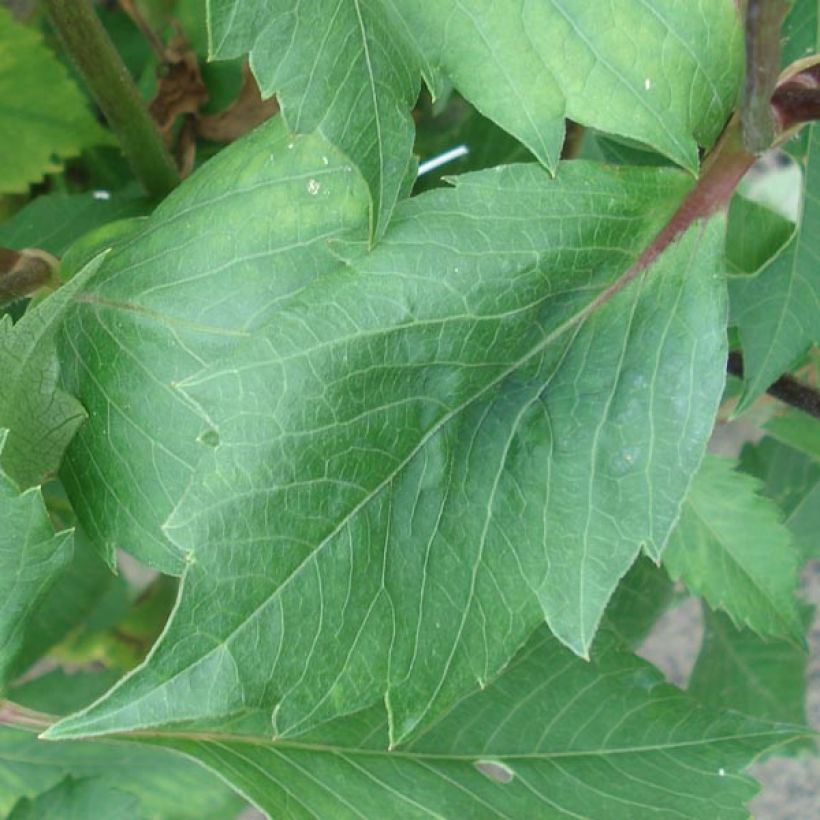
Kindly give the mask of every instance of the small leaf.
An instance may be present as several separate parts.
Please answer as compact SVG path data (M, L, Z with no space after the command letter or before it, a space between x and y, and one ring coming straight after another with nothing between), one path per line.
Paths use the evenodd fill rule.
M101 561L81 531L75 531L73 555L71 561L36 607L28 621L23 642L10 671L10 676L15 677L24 672L48 650L63 639L72 631L82 626L106 594L111 594L117 580L106 565Z
M755 445L747 444L741 454L741 469L763 480L763 492L774 501L785 516L784 522L790 531L805 560L820 557L820 457L808 455L792 445L793 435L805 427L807 432L816 435L817 422L800 413L793 413L774 419L765 427L769 435ZM808 436L797 439L797 443L802 444L809 440ZM782 438L778 435L781 431L787 435Z
M300 133L317 131L355 162L370 188L372 199L372 227L374 235L382 235L399 196L416 174L411 158L413 127L410 112L420 87L417 59L406 39L402 24L388 2L353 0L323 0L295 7L290 0L209 0L210 56L217 58L237 57L249 51L251 66L264 97L276 94L289 127Z
M765 424L764 429L768 435L787 446L802 453L814 462L820 462L820 427L815 419L805 413L794 410L789 410L784 413L774 417Z
M20 487L25 488L39 484L56 472L65 449L86 415L82 406L71 396L57 386L58 364L54 348L54 335L73 296L101 264L104 255L98 255L69 283L63 286L14 324L9 316L0 316L0 370L3 374L3 390L0 394L0 425L9 431L5 446L0 453L0 465Z
M244 802L214 775L177 754L158 749L147 749L131 744L100 741L55 744L39 740L33 731L0 726L0 815L6 817L16 801L22 798L31 799L59 784L64 778L87 779L121 790L138 799L140 810L131 817L219 820L238 816ZM16 703L42 713L59 714L82 707L97 698L113 682L110 670L65 672L59 669L16 686L8 695ZM98 812L91 812L84 820L98 817ZM63 820L58 813L53 820Z
M49 519L39 488L33 488L21 494L14 482L0 468L0 689L6 686L8 674L23 644L28 622L49 590L71 559L72 551L72 531L55 534ZM8 431L0 428L0 456L7 441Z
M125 792L139 801L143 813L131 814L126 820L143 816L153 818L173 817L182 820L221 820L237 816L244 804L223 782L200 766L174 753L109 742L55 744L41 741L34 733L0 726L0 813L5 818L20 798L34 799L39 794L52 788L68 775L78 778L93 778L94 782ZM97 812L90 812L82 820L101 817ZM53 820L63 820L63 815L56 814Z
M602 626L602 632L614 633L628 646L636 648L648 634L656 621L671 603L674 595L673 585L667 573L648 558L644 557L638 560L620 582L607 607Z
M321 731L291 741L242 736L241 731L216 738L194 731L142 733L138 741L182 751L217 772L272 817L377 817L387 813L402 817L603 817L626 820L664 816L746 818L744 803L756 793L755 784L738 773L766 749L804 735L802 730L705 708L662 681L656 669L608 643L587 664L540 631L497 680L449 709L438 722L414 741L388 751L388 729L382 705L325 726Z
M753 276L737 276L730 279L731 321L739 327L744 356L745 391L738 406L738 412L745 410L782 374L790 369L801 354L820 339L820 259L816 239L820 232L820 126L810 125L807 154L805 159L802 209L794 237L771 262Z
M774 258L792 238L795 228L794 223L763 205L737 194L732 200L729 210L726 245L726 255L729 272L733 274L756 274Z
M15 22L9 10L0 7L0 53L4 54L0 69L0 155L4 158L0 168L0 193L25 193L30 183L38 181L47 173L59 171L62 164L54 157L65 158L75 156L88 146L110 143L112 139L109 133L98 125L87 109L84 96L70 79L66 70L45 46L39 32Z
M92 779L78 781L69 777L62 781L55 787L33 799L23 798L17 803L7 820L42 820L42 818L60 818L60 820L87 820L92 817L102 820L132 820L139 812L139 802L136 797L120 790L110 783Z
M806 650L789 641L777 640L764 640L749 629L738 629L725 614L704 608L705 628L703 643L690 679L688 690L696 698L712 707L730 709L761 719L806 725L805 709L807 658Z
M758 494L760 484L750 476L734 471L731 462L715 457L708 457L695 477L678 524L664 553L663 562L674 579L682 579L690 590L703 596L712 608L724 610L736 624L750 627L761 636L787 638L803 645L803 628L797 608L798 556L787 529L780 523L780 513L774 504Z

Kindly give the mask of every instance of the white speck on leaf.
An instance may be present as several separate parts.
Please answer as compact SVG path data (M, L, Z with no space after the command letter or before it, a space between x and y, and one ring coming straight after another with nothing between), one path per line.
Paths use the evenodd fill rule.
M307 185L307 189L309 194L314 196L319 193L320 188L320 184L316 179L311 179Z
M645 90L649 91L651 89L652 83L651 79L650 78L646 78L644 82L644 84Z
M498 761L484 760L479 760L474 763L475 768L489 779L497 783L504 784L510 783L515 778L515 772L507 765Z
M295 143L291 142L289 143L288 143L287 147L289 150L293 149Z
M329 164L329 160L327 156L322 156L322 161L325 166L326 166Z
M92 197L96 200L105 201L110 200L111 196L110 192L106 190L94 190L92 193Z
M724 777L725 775L725 770L722 766L720 769L719 767L718 773L720 777Z

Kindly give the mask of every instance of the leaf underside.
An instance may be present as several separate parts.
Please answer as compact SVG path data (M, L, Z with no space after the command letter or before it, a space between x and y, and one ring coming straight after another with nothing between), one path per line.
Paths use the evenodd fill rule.
M73 732L97 733L191 719L216 727L242 713L256 731L293 735L387 697L393 743L408 737L475 686L490 681L542 620L578 654L587 654L608 597L641 550L658 559L708 437L724 380L726 306L719 260L722 220L695 227L627 288L621 279L689 188L685 177L671 169L608 169L581 162L563 165L555 180L532 164L459 177L455 188L430 192L402 204L381 244L368 252L366 198L333 150L316 136L291 140L276 122L186 184L149 220L143 233L113 253L77 300L65 329L64 370L91 416L70 449L64 475L69 491L105 540L138 549L148 531L189 565L172 622L145 666L86 715L73 719ZM260 250L237 256L239 240L220 233L197 236L199 209L208 207L208 227L226 198L238 231L250 222ZM191 243L162 253L159 265L150 249L185 220ZM237 198L219 191L221 173L242 167ZM265 282L270 296L242 293L247 282ZM188 697L206 679L207 697ZM288 219L275 205L288 200ZM347 209L329 208L341 195Z
M607 640L590 663L579 660L542 631L493 684L459 702L415 740L388 752L388 726L380 706L348 717L293 741L243 737L239 734L210 735L184 730L142 735L140 741L181 751L217 772L272 817L374 817L388 813L403 817L582 817L647 818L660 816L746 818L743 804L753 796L757 787L738 772L763 750L799 737L802 730L705 709L676 689L663 684L657 671Z

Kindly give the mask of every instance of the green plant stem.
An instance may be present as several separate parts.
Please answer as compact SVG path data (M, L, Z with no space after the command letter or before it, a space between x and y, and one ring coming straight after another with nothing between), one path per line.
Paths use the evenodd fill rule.
M782 22L789 8L789 3L784 0L749 0L745 19L746 73L742 110L743 143L751 153L761 153L770 147L774 138L775 126L770 103L780 69L780 35Z
M180 180L175 164L146 108L128 71L96 14L90 0L45 0L46 7L66 49L82 75L111 127L118 138L123 151L136 176L151 196L163 197L178 184Z

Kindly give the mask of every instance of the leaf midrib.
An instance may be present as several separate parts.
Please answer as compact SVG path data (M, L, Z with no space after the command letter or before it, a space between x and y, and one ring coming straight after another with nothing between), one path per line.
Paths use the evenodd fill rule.
M393 760L462 762L471 764L478 760L491 758L506 761L543 761L606 756L611 755L652 754L690 748L708 747L716 744L770 737L781 737L789 741L797 734L812 735L811 729L785 725L781 727L746 733L737 733L689 740L631 746L605 747L591 749L536 752L497 753L486 749L478 749L471 753L418 752L393 749L368 749L359 747L272 739L222 733L172 732L139 730L120 735L116 734L101 736L99 740L127 742L131 739L183 741L198 743L229 743L237 745L338 755L354 755L360 757L373 757Z

